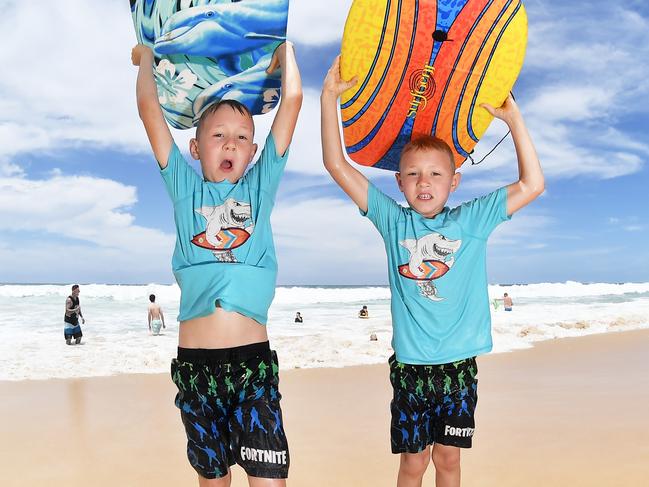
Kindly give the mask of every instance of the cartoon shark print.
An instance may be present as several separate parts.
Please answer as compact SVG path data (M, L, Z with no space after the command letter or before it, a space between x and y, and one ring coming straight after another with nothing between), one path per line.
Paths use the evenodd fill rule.
M204 248L210 248L217 259L222 262L238 262L231 251L244 243L254 230L254 225L251 221L251 208L250 204L238 201L229 197L222 205L201 207L195 211L206 219L207 223L204 234L197 235L191 242ZM237 233L243 233L244 237L240 237Z
M440 301L444 298L437 295L437 289L432 281L441 277L454 265L455 259L454 255L460 248L462 241L449 239L438 233L434 232L418 239L407 239L398 243L410 252L409 262L399 266L399 274L404 277L416 280L422 296L435 301Z

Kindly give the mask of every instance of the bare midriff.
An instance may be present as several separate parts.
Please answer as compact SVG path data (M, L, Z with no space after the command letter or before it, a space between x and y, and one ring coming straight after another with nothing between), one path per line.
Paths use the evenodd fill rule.
M253 319L236 312L231 312L218 307L210 316L191 319L180 323L179 340L179 347L186 348L196 348L209 349L228 348L268 341L266 327Z

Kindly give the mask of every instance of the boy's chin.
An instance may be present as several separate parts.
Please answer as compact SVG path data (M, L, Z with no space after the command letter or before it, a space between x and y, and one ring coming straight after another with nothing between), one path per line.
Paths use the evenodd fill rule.
M245 172L245 168L242 170L238 170L234 167L228 170L223 170L219 169L213 172L209 177L205 177L206 180L210 182L220 182L227 181L231 183L235 183L239 181L243 176Z
M239 181L242 177L244 173L227 172L223 173L224 179L231 183L235 183Z
M441 212L441 210L438 210L432 202L433 201L424 201L416 200L412 202L409 202L409 206L416 212L421 215L427 218L431 218L435 216Z

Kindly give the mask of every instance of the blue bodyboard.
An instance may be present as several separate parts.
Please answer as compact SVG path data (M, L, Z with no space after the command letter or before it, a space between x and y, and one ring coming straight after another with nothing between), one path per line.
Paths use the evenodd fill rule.
M255 115L265 113L273 109L279 101L281 82L279 69L269 76L266 72L275 49L285 40L289 0L129 0L138 42L151 48L154 53L154 72L160 103L165 117L171 126L180 129L187 129L195 126L204 110L213 103L226 99L241 101Z

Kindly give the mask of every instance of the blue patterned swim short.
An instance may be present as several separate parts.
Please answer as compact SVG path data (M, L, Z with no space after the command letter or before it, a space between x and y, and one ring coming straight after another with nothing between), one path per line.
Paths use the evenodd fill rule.
M178 358L173 360L171 368L172 378L178 389L175 404L180 410L188 441L187 454L192 467L204 478L220 478L227 475L229 467L236 463L242 466L248 475L264 478L284 478L288 476L289 452L281 414L277 355L269 347L268 342L226 349L178 349Z
M470 448L475 427L474 414L477 401L477 366L475 358L439 365L415 365L399 363L394 355L389 359L390 371L390 378L393 389L393 398L391 402L391 445L393 453L417 453L434 443L465 448Z

